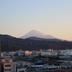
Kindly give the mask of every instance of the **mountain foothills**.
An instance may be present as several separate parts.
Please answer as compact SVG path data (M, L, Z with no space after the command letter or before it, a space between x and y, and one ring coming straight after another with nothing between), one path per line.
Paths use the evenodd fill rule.
M45 50L45 49L72 49L72 41L61 40L53 37L54 37L49 35L49 37L46 36L47 38L45 38L45 36L44 37L42 36L40 37L37 35L37 36L35 34L38 34L38 33L35 33L35 32L33 33L33 32L29 32L30 34L28 35L29 34L25 35L25 37L22 37L22 38L17 38L9 35L2 35L2 34L0 34L0 46L2 51L15 51L16 50L22 49L22 50L40 50L40 49L44 49ZM42 34L39 34L39 35L42 35ZM34 34L33 36L32 34ZM31 33L32 33L32 34ZM35 34L34 33L35 33ZM31 34L31 35L30 35Z

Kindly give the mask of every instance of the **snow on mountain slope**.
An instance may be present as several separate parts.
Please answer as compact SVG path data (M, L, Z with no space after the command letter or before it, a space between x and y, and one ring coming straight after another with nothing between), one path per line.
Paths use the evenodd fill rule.
M50 35L45 35L42 33L38 31L34 30L33 30L29 32L25 35L21 36L22 40L23 39L31 37L34 37L47 39L56 39L56 38Z

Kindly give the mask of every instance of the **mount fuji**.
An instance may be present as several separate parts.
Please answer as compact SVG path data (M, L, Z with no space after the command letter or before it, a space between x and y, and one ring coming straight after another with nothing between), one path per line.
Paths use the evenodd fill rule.
M58 39L56 38L55 37L50 35L46 35L38 31L34 30L31 31L24 35L20 37L23 39L30 38L37 38L50 39Z

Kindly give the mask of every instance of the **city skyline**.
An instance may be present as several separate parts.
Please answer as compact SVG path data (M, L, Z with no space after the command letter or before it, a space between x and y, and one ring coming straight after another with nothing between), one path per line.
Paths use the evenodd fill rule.
M8 0L0 0L0 34L7 34L12 35L18 37L22 36L23 35L32 30L36 30L41 32L45 34L52 35L56 37L68 40L72 40L72 0L35 0L37 1L33 0L10 0L12 1Z

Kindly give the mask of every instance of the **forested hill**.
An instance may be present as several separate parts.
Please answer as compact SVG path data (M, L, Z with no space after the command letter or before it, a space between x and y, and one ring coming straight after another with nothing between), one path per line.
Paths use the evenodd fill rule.
M23 50L34 50L47 49L51 49L49 48L54 49L72 49L72 42L70 41L71 42L68 41L56 39L46 39L40 38L32 37L25 39L18 38L8 35L1 35L0 33L0 42L1 50L4 51L10 51L22 49Z

